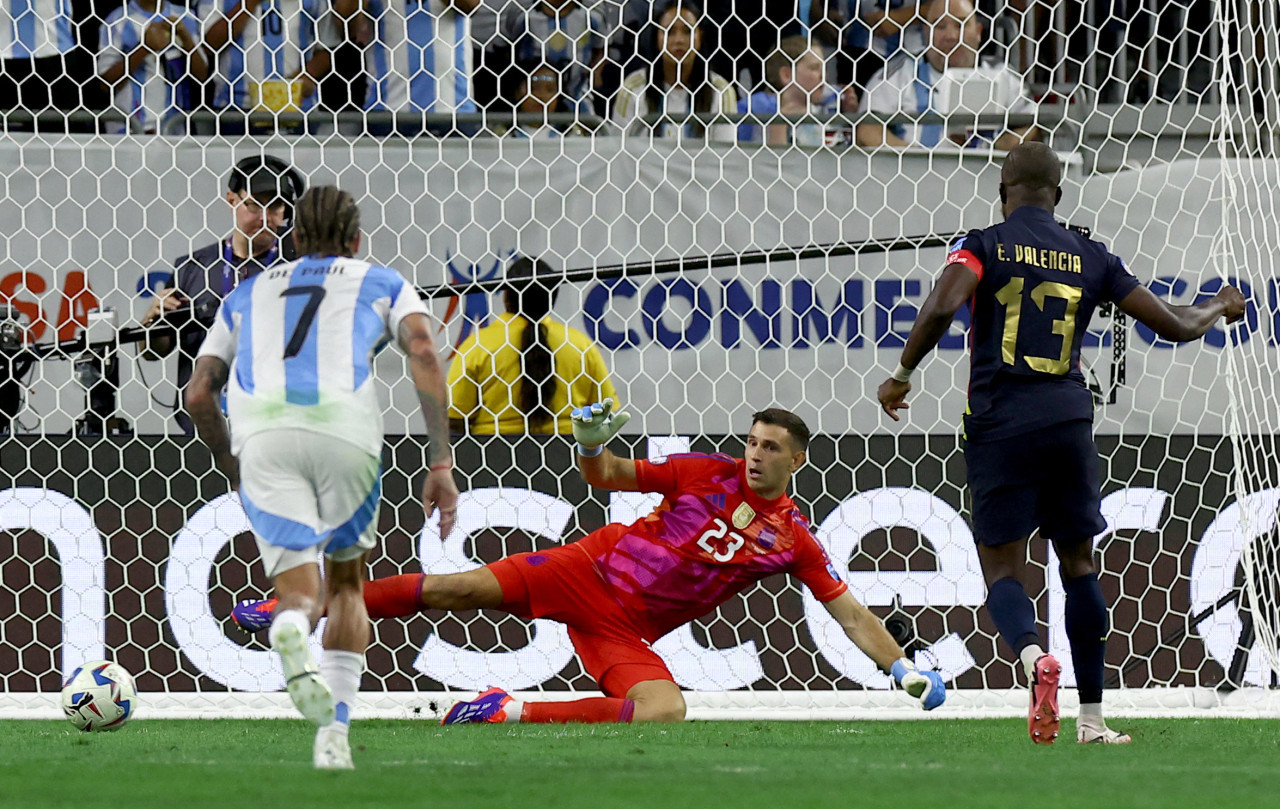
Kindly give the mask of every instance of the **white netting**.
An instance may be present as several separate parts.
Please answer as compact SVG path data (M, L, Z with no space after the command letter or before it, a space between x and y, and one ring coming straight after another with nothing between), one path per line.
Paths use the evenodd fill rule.
M1168 712L1226 705L1275 713L1270 691L1276 632L1276 347L1280 334L1275 249L1276 22L1271 4L1177 0L1164 3L978 2L978 26L907 2L811 2L804 22L789 3L716 2L669 12L662 3L355 0L191 0L192 8L164 5L146 44L151 5L102 3L84 20L53 0L0 9L0 166L0 337L0 418L11 433L0 439L0 711L50 710L63 674L85 658L114 657L135 673L145 702L164 714L280 711L280 672L265 646L228 623L232 603L268 590L242 511L200 445L185 437L173 414L183 344L161 358L141 354L136 327L184 257L203 248L203 300L221 297L222 246L235 222L227 181L236 162L271 154L313 184L336 183L357 196L365 223L362 255L400 269L428 294L446 354L504 310L495 288L511 255L535 256L570 274L552 313L598 345L632 421L617 448L641 456L687 448L739 452L751 410L775 404L797 411L818 434L793 490L857 597L886 619L917 659L944 672L966 711L1017 711L1014 670L982 606L984 590L968 525L958 433L968 369L960 321L922 373L906 427L887 428L871 397L897 356L952 235L996 219L1000 146L1031 129L1050 140L1067 164L1061 219L1091 228L1154 290L1181 304L1212 294L1226 277L1250 284L1248 324L1175 348L1136 324L1098 319L1086 344L1106 476L1103 508L1109 527L1097 540L1113 622L1107 660L1108 701L1122 709ZM423 427L401 357L391 350L378 357L388 443L381 534L371 575L466 569L511 553L573 540L611 520L630 521L653 503L646 495L593 493L578 479L568 442L553 436L457 439L462 530L441 544L416 503ZM656 644L700 715L824 715L907 705L794 582L773 578ZM363 691L370 709L431 712L440 695L498 685L552 696L592 689L560 626L484 612L378 622ZM1070 666L1054 559L1035 543L1048 645ZM688 35L690 22L709 69L705 85L659 89ZM115 319L89 319L96 306L114 308Z
M1220 137L1225 161L1223 175L1223 220L1219 274L1252 294L1249 318L1280 325L1280 284L1277 280L1276 223L1277 139L1280 116L1275 82L1280 64L1280 52L1269 34L1277 30L1277 10L1271 3L1253 7L1226 4L1220 10L1223 31L1239 31L1240 58L1225 62L1222 75L1223 92L1236 103L1223 108ZM1277 458L1276 333L1268 340L1252 339L1256 323L1252 323L1232 342L1236 347L1226 354L1231 410L1230 431L1237 460L1234 480L1243 535L1241 574L1247 602L1240 618L1242 638L1258 638L1258 659L1249 661L1256 667L1280 674L1280 526L1276 525L1280 506L1276 467Z

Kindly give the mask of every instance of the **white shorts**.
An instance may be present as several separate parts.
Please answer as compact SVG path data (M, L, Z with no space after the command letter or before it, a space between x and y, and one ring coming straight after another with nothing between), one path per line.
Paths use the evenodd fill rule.
M255 535L267 576L273 579L282 572L307 564L315 564L321 550L333 561L355 560L375 545L381 490L381 461L353 444L308 430L280 429L257 433L247 438L240 452L240 499Z

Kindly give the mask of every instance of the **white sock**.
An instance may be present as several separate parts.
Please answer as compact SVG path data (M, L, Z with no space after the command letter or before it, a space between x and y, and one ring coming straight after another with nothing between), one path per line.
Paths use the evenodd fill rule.
M324 649L320 664L320 672L332 691L335 703L336 713L335 722L325 728L345 733L350 721L350 714L359 686L364 667L364 654L342 650Z
M327 725L321 726L317 729L317 740L331 736L339 736L345 738L349 738L349 724L335 721Z
M524 703L513 699L512 701L508 702L504 708L506 715L505 723L520 723Z
M1034 666L1037 659L1045 654L1044 649L1037 644L1031 644L1024 648L1020 654L1020 658L1027 676L1029 684L1034 681Z
M1081 703L1079 707L1079 716L1078 720L1079 724L1092 730L1099 731L1103 730L1107 727L1102 716L1102 704L1100 703Z
M289 609L275 613L269 632L269 639L273 646L277 638L278 628L288 625L293 625L299 628L304 637L310 635L312 629L309 617L303 611L295 609Z

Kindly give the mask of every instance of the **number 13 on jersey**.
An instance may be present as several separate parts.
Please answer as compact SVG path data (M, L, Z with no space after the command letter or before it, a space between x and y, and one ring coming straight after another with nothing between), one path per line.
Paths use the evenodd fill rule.
M1061 349L1057 358L1031 355L1022 350L1021 355L1028 367L1035 371L1062 376L1069 372L1072 349L1076 327L1076 316L1083 293L1082 288L1057 282L1045 281L1033 287L1029 297L1042 313L1048 299L1058 299L1066 302L1062 318L1052 320L1051 334L1061 336ZM1002 357L1005 364L1015 365L1020 352L1018 344L1025 280L1021 277L1013 277L995 295L997 301L1005 307L1005 319L1002 340ZM1030 339L1035 345L1043 344L1044 339ZM1027 336L1023 338L1024 343L1032 336Z

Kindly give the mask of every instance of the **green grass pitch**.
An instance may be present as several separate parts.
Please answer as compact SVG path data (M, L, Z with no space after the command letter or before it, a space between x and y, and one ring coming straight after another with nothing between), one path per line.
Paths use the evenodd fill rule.
M446 728L424 721L363 721L352 728L356 772L315 772L310 766L311 728L302 721L137 721L115 733L80 734L62 722L11 721L0 723L0 807L161 807L165 809L313 807L553 807L560 809L615 807L798 807L1037 807L1195 807L1199 809L1275 806L1275 776L1280 758L1280 722L1224 719L1116 721L1136 739L1128 748L1074 745L1074 723L1064 721L1062 742L1051 748L1036 748L1026 739L1024 720L933 720L909 722L690 722L675 726L471 726Z

